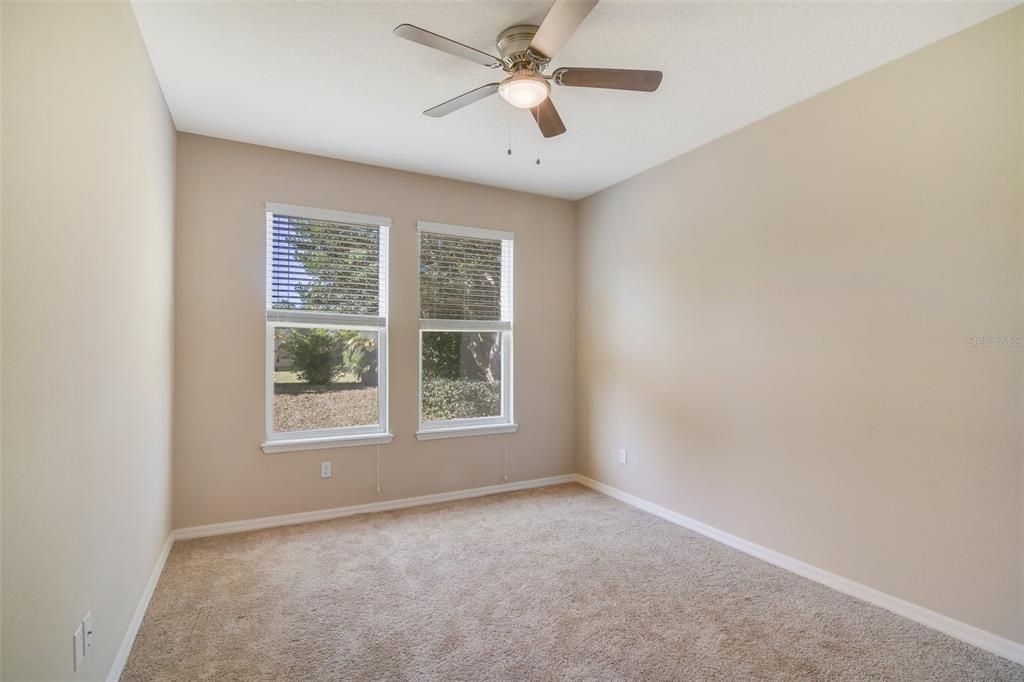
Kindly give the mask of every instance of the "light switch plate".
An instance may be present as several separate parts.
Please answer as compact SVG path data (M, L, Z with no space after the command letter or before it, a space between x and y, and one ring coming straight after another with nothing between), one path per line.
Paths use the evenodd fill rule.
M86 655L93 644L93 638L94 632L91 614L91 612L86 614L82 624L83 628L84 645L82 649Z
M621 449L619 452L619 463L624 464L628 464L628 451L625 449Z
M84 656L83 635L83 628L80 623L78 627L75 631L73 638L73 662L74 670L77 671L80 666Z
M321 478L330 478L332 475L332 465L331 461L321 462Z

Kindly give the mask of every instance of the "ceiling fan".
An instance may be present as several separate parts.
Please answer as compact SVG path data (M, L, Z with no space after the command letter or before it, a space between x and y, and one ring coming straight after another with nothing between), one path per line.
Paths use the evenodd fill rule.
M560 67L547 76L544 72L557 52L595 6L598 0L556 0L539 27L534 25L516 25L505 29L498 35L496 45L500 58L410 24L402 24L393 29L396 36L475 62L491 69L502 69L509 75L504 80L484 85L424 111L427 116L441 117L497 93L513 106L530 110L544 137L553 137L565 133L566 129L550 97L550 80L560 86L583 87L652 92L658 88L662 79L661 71L594 68Z

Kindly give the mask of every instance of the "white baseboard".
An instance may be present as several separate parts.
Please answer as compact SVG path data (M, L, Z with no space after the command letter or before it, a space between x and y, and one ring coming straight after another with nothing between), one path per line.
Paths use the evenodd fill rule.
M173 531L174 540L182 540L327 520L353 515L399 509L508 492L574 482L577 480L575 473L557 476L505 483L501 484L449 492L313 511L183 528Z
M159 556L134 613L115 658L107 678L107 682L117 682L120 678L149 604L174 542L173 530L168 536Z
M174 541L326 520L359 514L399 509L573 482L577 482L637 508L643 510L779 567L993 653L1015 662L1024 664L1024 644L1015 642L837 575L731 534L699 521L577 473L442 493L329 509L177 529L169 536L153 570L107 678L108 682L115 682L119 679Z
M784 569L938 631L972 645L1018 663L1024 664L1024 644L1018 643L840 576L741 538L689 517L585 476L577 474L575 479L582 484L604 494Z

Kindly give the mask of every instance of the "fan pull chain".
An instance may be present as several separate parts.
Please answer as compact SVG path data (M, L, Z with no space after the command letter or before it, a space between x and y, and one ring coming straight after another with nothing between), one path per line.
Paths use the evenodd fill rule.
M541 165L540 150L540 143L538 140L537 144L536 153L536 165Z
M376 444L376 491L381 493L381 485L380 462L380 444Z
M507 108L508 117L507 136L507 155L510 156L512 155L512 109L510 105Z

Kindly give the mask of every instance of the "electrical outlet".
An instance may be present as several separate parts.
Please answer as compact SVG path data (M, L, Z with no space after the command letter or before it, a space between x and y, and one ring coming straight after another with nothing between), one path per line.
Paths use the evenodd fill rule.
M321 463L321 471L320 473L322 479L331 478L332 474L332 462L326 461Z
M82 622L83 630L83 651L87 655L93 644L93 638L94 632L91 614L91 612L88 612Z
M78 670L82 662L82 658L84 657L83 634L83 628L80 623L73 636L73 661L74 671Z
M619 463L624 465L629 463L628 452L626 449L621 449L619 452Z

